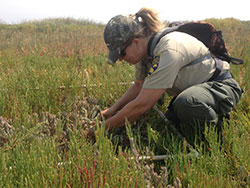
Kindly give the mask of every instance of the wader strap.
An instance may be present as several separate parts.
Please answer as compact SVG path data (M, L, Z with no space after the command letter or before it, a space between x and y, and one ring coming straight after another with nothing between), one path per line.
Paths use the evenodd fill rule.
M216 69L213 75L208 81L218 81L227 79L232 78L232 76L230 72L231 71L226 71L226 72L220 75L221 71L223 67L223 61L217 58L214 58L215 62Z
M156 46L162 37L171 32L176 31L179 26L173 26L175 27L170 27L166 28L159 32L154 34L150 39L148 43L147 52L148 55L152 60L154 55L154 50Z

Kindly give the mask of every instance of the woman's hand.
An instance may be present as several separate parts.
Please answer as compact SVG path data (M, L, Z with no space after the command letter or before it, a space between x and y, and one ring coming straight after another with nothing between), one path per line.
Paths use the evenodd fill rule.
M101 110L101 115L104 119L105 120L110 118L115 115L116 111L113 110L112 107L110 108L108 108L102 111Z

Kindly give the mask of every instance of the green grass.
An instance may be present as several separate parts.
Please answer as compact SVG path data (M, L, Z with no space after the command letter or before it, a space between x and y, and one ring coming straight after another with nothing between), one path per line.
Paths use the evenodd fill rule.
M113 104L127 90L134 78L133 67L121 62L114 66L108 65L106 61L107 50L103 41L103 25L97 24L82 20L64 19L50 19L41 21L24 23L17 25L8 25L0 24L0 115L4 120L0 126L0 136L4 133L7 140L0 139L0 187L154 187L165 187L170 184L174 185L180 180L183 187L250 187L250 81L250 60L249 35L250 23L232 19L217 20L207 19L222 31L232 56L245 59L245 65L230 67L236 79L245 91L240 102L231 114L231 119L228 124L224 122L223 143L218 143L215 130L205 130L205 137L208 143L205 148L203 142L194 143L200 156L188 155L188 149L185 143L177 137L155 111L151 111L126 129L122 128L108 134L101 127L97 131L97 141L95 145L85 139L86 125L81 123L83 110L79 104L87 98L92 98L99 107L103 109ZM150 155L152 152L157 155L169 154L174 156L161 161L137 161L139 155ZM165 104L159 107L162 111L166 110L169 98ZM130 144L130 137L134 139L135 149ZM13 127L8 129L7 122ZM166 167L167 172L161 168Z

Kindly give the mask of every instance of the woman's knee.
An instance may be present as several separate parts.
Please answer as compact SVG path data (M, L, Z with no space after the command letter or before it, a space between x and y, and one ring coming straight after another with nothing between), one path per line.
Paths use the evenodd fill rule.
M173 108L175 113L179 120L183 123L191 123L199 121L197 122L204 124L205 122L212 123L217 123L218 117L218 116L214 109L208 104L204 101L202 101L200 97L196 97L195 95L189 95L191 94L186 95L185 93L178 95L173 103Z

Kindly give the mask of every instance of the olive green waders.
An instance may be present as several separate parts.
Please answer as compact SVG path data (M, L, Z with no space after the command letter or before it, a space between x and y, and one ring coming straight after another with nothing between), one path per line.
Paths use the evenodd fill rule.
M232 111L240 99L242 94L242 90L238 83L232 78L231 78L220 81L212 81L196 85L186 89L174 98L170 105L169 109L166 114L166 116L170 121L174 121L180 131L185 134L186 130L194 131L194 128L197 124L200 130L204 131L204 124L212 124L217 125L219 120L231 111Z

